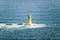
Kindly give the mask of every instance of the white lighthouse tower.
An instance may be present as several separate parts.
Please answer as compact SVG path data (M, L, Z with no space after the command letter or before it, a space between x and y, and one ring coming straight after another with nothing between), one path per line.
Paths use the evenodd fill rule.
M29 14L28 15L28 21L27 25L30 26L32 25L32 17L31 13Z

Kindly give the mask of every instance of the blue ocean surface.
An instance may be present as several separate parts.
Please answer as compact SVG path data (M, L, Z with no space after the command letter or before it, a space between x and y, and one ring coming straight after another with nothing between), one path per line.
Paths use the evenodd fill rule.
M19 29L15 29L11 31L10 29L10 31L6 29L2 28L2 30L0 27L0 40L51 40L49 39L53 40L57 39L55 40L60 40L60 0L0 0L0 23L2 24L6 24L19 23L27 23L28 20L27 19L29 13L31 12L32 14L32 19L33 23L40 24L44 24L49 25L49 26L41 28L35 28L21 29L17 30Z

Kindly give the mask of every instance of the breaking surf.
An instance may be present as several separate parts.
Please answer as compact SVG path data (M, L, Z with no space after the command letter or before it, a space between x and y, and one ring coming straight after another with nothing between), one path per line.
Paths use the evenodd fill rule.
M46 27L48 25L44 24L38 24L34 23L30 26L28 26L24 23L22 24L0 24L0 28L9 29L14 29L21 28L19 29L24 28L22 29L29 28L37 28Z

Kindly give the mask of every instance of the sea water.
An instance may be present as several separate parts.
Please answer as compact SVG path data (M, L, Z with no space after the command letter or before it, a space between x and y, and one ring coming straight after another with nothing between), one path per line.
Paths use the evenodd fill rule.
M0 0L0 40L51 40L49 39L53 40L57 39L58 40L60 39L60 8L59 3L60 1L58 0ZM37 25L38 26L39 24L39 27L33 26L31 27L33 28L26 28L16 25L18 26L14 25L5 25L8 24L14 24L27 23L28 19L27 21L28 14L31 12L32 14L32 19L33 23ZM44 25L41 25L42 24ZM37 28L34 28L35 27Z

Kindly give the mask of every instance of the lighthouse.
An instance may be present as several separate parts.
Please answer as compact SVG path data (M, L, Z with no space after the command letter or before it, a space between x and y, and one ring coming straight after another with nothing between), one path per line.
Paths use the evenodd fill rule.
M30 26L32 25L32 17L31 13L29 14L28 15L28 21L27 25Z

